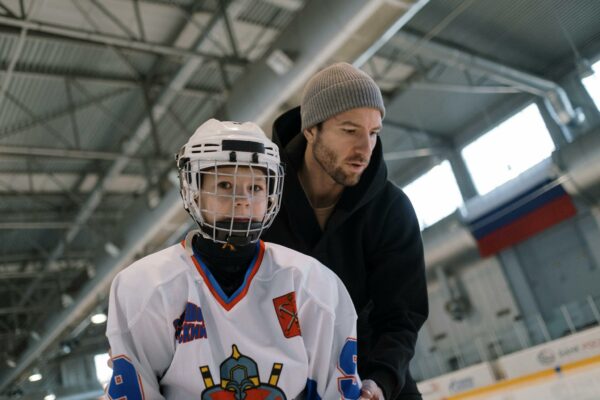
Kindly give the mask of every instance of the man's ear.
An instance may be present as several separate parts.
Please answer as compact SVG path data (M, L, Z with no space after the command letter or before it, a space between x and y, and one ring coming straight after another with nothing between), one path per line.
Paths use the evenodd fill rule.
M303 133L307 141L307 143L312 144L315 140L316 135L318 130L316 126L313 126L313 127L306 129L305 129Z

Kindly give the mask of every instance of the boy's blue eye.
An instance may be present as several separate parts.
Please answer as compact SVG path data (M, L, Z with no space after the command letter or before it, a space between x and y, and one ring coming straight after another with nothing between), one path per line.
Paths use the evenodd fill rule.
M219 182L217 186L222 189L231 189L232 187L231 183L226 181L221 181L223 182Z

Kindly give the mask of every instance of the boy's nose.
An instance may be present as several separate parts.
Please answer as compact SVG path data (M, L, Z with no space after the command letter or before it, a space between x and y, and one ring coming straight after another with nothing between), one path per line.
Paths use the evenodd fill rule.
M248 191L243 192L242 190L242 193L236 193L234 197L234 201L236 206L245 206L249 205L250 201L250 196L248 192Z

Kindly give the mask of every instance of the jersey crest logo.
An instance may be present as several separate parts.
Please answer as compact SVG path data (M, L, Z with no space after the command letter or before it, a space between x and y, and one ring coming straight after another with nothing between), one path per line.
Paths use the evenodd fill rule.
M301 336L301 333L295 297L295 292L291 292L284 295L273 299L275 310L284 335L287 338L291 338L297 336Z
M193 303L188 302L185 307L184 311L181 316L173 321L173 325L175 329L175 339L180 343L186 343L198 339L207 339L207 332L201 308Z
M256 362L252 359L240 353L235 343L232 347L232 355L221 363L220 368L220 384L215 386L209 367L205 365L200 367L200 371L206 388L201 395L201 400L286 400L285 394L277 385L283 366L281 363L274 363L268 383L260 382L258 367Z

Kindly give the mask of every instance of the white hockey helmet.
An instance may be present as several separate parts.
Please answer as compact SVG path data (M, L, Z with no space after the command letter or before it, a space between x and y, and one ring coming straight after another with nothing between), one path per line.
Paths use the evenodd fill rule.
M206 238L218 243L230 243L236 245L244 245L258 241L262 232L271 225L280 208L284 172L280 160L278 147L268 138L259 126L251 122L241 123L211 119L200 125L176 156L176 160L180 179L180 192L186 210L198 225L201 234ZM255 181L257 169L265 175L267 186L266 190L267 200L266 213L258 219L252 218L242 222L237 221L233 204L237 200L235 191L230 196L232 205L227 219L210 221L203 216L207 211L201 203L202 177L209 175L219 176L218 167L234 167L234 173L226 174L235 178L244 175ZM248 167L241 172L238 167ZM217 197L224 197L221 193Z

